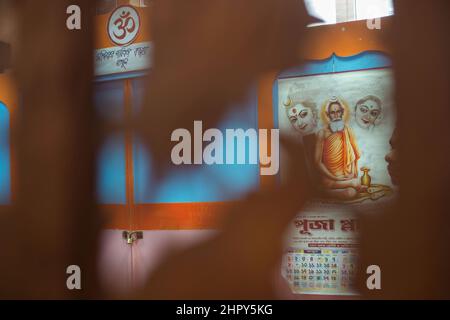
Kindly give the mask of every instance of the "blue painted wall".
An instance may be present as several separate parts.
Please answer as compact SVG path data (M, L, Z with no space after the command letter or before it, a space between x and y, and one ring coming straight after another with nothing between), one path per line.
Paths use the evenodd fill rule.
M11 193L11 176L10 169L11 171L10 156L10 115L6 105L0 102L0 205L5 205L10 203Z
M181 203L226 201L240 199L246 192L259 188L259 165L230 165L172 166L168 176L161 182L156 184L151 166L151 155L137 139L134 146L134 172L135 182L134 187L136 203ZM225 129L250 128L258 129L257 98L256 89L252 89L245 101L238 105L236 109L226 117L218 128L225 134ZM135 109L142 100L144 90L139 80L134 80L133 86ZM191 128L186 128L193 134L193 123Z
M134 186L135 202L139 204L158 203L175 203L210 202L234 200L241 197L247 192L259 188L259 165L248 165L174 166L165 179L156 183L152 173L151 156L136 136L133 148ZM126 204L126 170L125 139L123 134L115 134L104 141L100 151L98 162L98 199L101 204ZM124 84L123 80L96 82L95 99L96 108L103 120L112 123L118 123L122 121L124 116ZM225 133L225 129L250 128L258 129L257 98L257 91L253 89L246 100L224 119L219 128ZM133 109L137 111L145 94L142 80L137 78L132 80L132 99Z
M166 179L156 185L153 179L151 169L151 157L136 137L133 154L134 160L134 173L135 199L136 203L160 203L209 202L233 200L241 197L247 192L259 187L259 165L235 165L191 166L173 167ZM100 204L126 204L126 169L125 136L120 133L115 133L106 138L103 142L98 154L97 198ZM103 120L111 124L123 122L124 116L124 81L120 80L96 82L94 101L96 109ZM0 102L0 204L9 204L11 192L9 131L10 127L8 110L4 104ZM219 128L225 133L225 129L241 129L258 128L257 101L257 91L253 89L246 100L224 119ZM132 80L133 88L133 106L136 110L144 95L141 79Z
M98 157L97 198L100 204L126 204L126 167L125 138L124 134L117 133L107 137L100 148ZM95 96L94 100L96 109L102 120L110 124L119 123L124 119L124 81L112 81L110 82L103 82L95 84Z

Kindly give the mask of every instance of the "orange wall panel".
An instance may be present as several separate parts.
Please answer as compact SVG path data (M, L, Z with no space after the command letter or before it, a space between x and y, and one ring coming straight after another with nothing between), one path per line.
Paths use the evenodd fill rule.
M16 108L17 106L17 94L12 76L11 76L7 73L3 73L5 74L0 74L0 101L2 101L8 108L11 114Z

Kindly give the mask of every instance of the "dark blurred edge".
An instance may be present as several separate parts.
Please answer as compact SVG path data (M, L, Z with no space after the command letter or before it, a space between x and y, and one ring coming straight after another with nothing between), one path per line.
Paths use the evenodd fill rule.
M4 72L4 71L10 67L11 61L11 45L7 43L0 41L0 73Z

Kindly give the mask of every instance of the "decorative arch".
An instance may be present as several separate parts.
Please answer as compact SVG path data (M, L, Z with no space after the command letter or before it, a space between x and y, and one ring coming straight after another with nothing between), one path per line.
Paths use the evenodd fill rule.
M368 70L373 69L388 68L392 67L392 61L390 55L386 52L374 50L367 50L351 56L340 56L333 52L329 58L318 60L308 60L302 65L285 70L277 74L272 84L272 99L273 121L274 127L278 129L278 101L279 97L278 88L278 80L283 79L307 76L329 74L333 74L353 71Z

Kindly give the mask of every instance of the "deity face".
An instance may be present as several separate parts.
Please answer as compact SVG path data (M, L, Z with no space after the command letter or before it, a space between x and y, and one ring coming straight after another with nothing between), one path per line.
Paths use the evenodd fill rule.
M342 106L338 103L333 103L329 106L327 114L331 122L343 121L344 110Z
M301 104L296 104L296 105L287 110L288 116L292 126L299 132L303 135L307 135L313 133L317 125L317 122L314 114L311 108L309 108Z
M355 115L356 122L360 127L364 129L368 129L375 125L381 114L381 108L380 104L373 100L368 100L363 103L357 105Z

